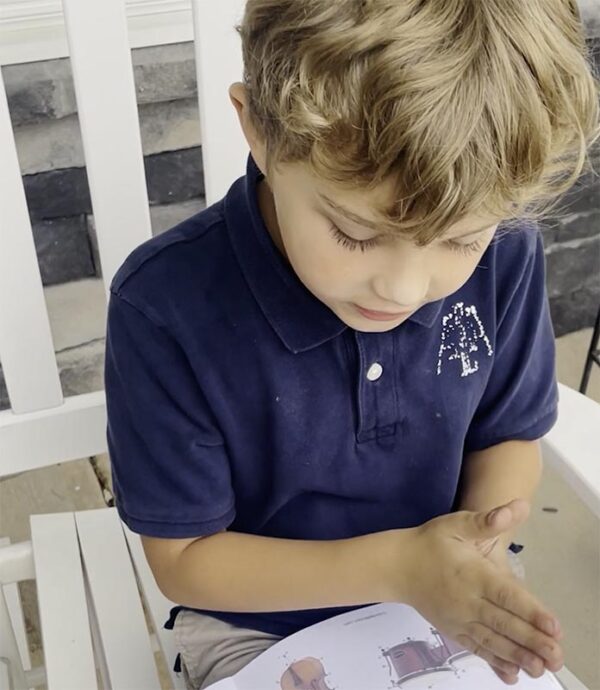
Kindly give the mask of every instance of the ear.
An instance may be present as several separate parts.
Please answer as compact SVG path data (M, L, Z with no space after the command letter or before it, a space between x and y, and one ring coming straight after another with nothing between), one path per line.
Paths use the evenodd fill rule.
M240 125L250 149L253 158L257 166L266 178L266 148L263 142L250 120L248 106L248 99L246 87L240 82L236 82L230 86L228 91L230 99L237 113Z

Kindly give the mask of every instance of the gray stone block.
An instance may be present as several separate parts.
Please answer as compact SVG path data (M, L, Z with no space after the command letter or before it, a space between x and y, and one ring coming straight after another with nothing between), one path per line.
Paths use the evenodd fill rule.
M72 216L91 213L92 210L86 168L69 168L71 169L53 170L33 175L23 175L23 180L30 217L35 220Z
M152 228L152 232L155 236L171 228L201 211L206 207L206 199L203 197L184 202L173 204L159 205L150 207L150 211Z
M162 204L177 201L184 201L205 195L204 180L201 147L193 147L188 149L149 156L145 157L145 170L150 204Z
M52 60L4 66L2 72L5 82L13 126L69 116L77 111L70 59L62 58ZM196 96L196 76L193 46L191 42L132 49L132 61L137 103L161 102Z
M592 285L600 287L600 236L559 244L555 244L546 252L547 280L548 296L552 298L571 294L576 291Z
M59 59L4 66L2 70L13 126L63 117L77 111L69 57Z
M555 237L555 242L566 242L578 239L592 237L600 234L600 203L596 203L596 210L585 214L578 214L573 216L568 219L564 219L558 224Z
M43 285L50 285L95 276L95 269L88 234L87 222L84 214L73 217L39 221L32 223L34 241Z
M138 103L159 102L183 98L190 98L196 96L197 91L194 49L191 42L139 48L132 51L132 60L134 71L134 78Z
M74 168L81 168L85 166L85 161L78 115L75 113L58 119L23 125L15 128L15 140L22 174L29 175L47 171ZM161 103L150 103L141 105L138 110L143 154L147 155L182 149L200 145L200 129L197 98L189 98Z
M201 142L201 137L198 104L197 98L182 98L166 102L142 104L139 108L140 127L143 153L147 155L187 149L200 146Z
M65 396L77 395L104 389L103 372L105 348L105 339L102 338L65 351L57 355L61 384Z
M565 215L581 213L586 213L597 210L600 206L600 174L589 172L581 176L577 181L560 199L560 205L556 214L561 216Z
M72 168L61 170L53 170L23 177L26 197L31 218L36 220L92 213L92 208L86 168ZM183 201L204 196L204 182L201 147L192 148L145 156L144 163L150 205Z
M586 287L571 293L549 299L552 320L556 337L593 326L600 303L600 285Z

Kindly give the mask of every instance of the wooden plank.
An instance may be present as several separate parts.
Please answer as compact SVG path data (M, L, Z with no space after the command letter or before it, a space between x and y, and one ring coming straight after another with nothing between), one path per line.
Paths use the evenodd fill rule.
M63 0L63 4L82 139L106 294L108 304L108 287L114 274L131 250L152 236L140 131L124 0Z
M0 358L13 414L20 414L60 405L63 399L42 284L7 102L3 79L0 73L0 150L3 154L0 169Z
M600 445L600 404L559 383L559 417L554 427L544 438L542 442L544 458L567 482L599 519L600 517L600 464L598 460Z
M160 683L131 560L116 508L101 509L77 512L75 517L98 628L102 644L111 686L116 689L139 688L146 690L161 690Z
M103 390L67 398L61 406L15 416L10 410L0 411L0 477L60 462L65 462L106 452L107 448L106 429L107 418L105 393Z
M243 66L240 38L234 28L243 15L245 0L220 0L214 3L203 0L192 0L194 23L195 47L203 161L207 206L223 197L235 179L245 174L248 146L241 130L237 116L228 94L228 88L231 83L242 80Z
M48 690L91 690L98 687L97 682L81 560L73 512L52 514L32 515L30 519L36 578Z
M173 632L164 628L164 622L168 619L171 608L176 604L167 599L158 588L147 561L139 535L131 531L124 522L120 521L128 543L131 556L149 612L159 646L164 656L174 690L185 690L185 683L182 676L178 676L173 670L173 665L177 652Z

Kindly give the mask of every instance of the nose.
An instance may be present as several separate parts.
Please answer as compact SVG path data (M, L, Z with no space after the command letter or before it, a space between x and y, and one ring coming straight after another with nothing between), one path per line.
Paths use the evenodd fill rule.
M429 289L430 278L427 262L427 250L406 242L401 242L389 252L372 280L372 289L379 298L400 310L413 308L424 302Z

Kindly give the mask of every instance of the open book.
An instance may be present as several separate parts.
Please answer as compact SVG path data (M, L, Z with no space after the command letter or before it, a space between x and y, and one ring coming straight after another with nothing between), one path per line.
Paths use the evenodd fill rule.
M366 607L337 616L304 629L276 643L233 676L210 685L210 690L393 690L397 688L404 690L506 690L510 687L525 690L563 690L565 686L548 670L541 678L532 678L524 671L520 671L518 684L509 686L497 677L486 662L439 632L413 608L404 604L385 603Z

